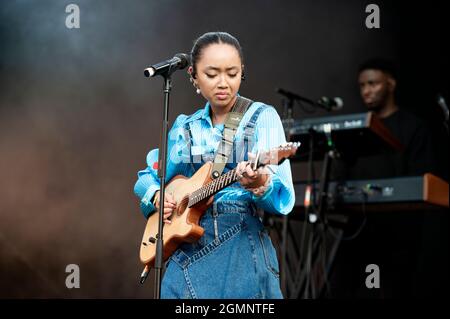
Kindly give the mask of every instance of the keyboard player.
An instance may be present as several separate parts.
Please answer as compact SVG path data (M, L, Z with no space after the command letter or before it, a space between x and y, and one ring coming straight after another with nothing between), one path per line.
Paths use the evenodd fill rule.
M342 243L336 258L332 280L337 288L332 294L336 297L413 297L434 296L444 289L449 277L447 273L448 261L448 216L439 216L430 212L398 214L384 211L377 214L368 214L365 228L355 240ZM431 131L421 119L400 107L396 102L397 75L393 64L389 61L381 59L373 59L361 64L358 73L358 82L362 101L369 111L373 111L404 147L404 152L390 152L357 158L350 162L337 162L332 171L333 179L372 179L419 175L429 172L445 177L439 167ZM369 290L364 284L366 265L374 263L380 267L381 281L381 288ZM354 217L350 224L357 225L359 221Z

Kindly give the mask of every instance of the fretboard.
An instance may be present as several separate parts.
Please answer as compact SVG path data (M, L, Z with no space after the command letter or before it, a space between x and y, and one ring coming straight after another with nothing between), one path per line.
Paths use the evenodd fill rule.
M230 185L238 180L236 173L236 169L233 169L224 174L193 192L189 196L189 200L188 207L191 207L201 201L213 195L226 187Z

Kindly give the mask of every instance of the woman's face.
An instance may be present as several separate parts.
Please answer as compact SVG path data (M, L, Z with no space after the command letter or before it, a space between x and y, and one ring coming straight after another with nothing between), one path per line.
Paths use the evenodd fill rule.
M197 73L194 82L200 90L205 99L209 101L212 106L226 108L234 104L241 82L242 70L242 62L236 48L230 44L212 44L202 49L200 58L196 65L196 69Z

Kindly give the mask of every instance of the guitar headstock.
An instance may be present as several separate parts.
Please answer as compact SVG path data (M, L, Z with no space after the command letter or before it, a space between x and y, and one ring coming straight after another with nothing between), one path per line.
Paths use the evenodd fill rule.
M268 151L260 152L257 153L254 164L255 164L256 168L265 165L279 165L286 159L293 156L296 152L301 143L299 142L290 142L277 147L272 149Z

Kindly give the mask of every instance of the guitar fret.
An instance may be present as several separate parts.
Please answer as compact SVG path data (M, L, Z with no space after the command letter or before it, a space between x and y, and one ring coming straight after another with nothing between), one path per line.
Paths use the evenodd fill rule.
M232 178L233 182L237 181L237 173L236 168L234 171L233 169Z
M213 193L214 182L211 182L209 188L209 193L211 196L214 192Z
M211 183L210 188L209 186L209 191L210 195L214 194L214 191L215 181L214 179Z
M206 197L212 196L211 195L211 185L208 185L207 189L206 187Z
M206 189L206 197L209 197L210 195L210 191L211 185L209 184L207 184Z
M215 181L214 193L217 193L219 189L219 181L221 180L217 179Z
M205 194L206 196L206 188L204 187L202 187L201 200L205 199L206 198Z
M226 178L226 184L227 186L231 184L230 183L231 177L230 179L231 175L230 172L228 172Z
M192 202L192 194L189 194L188 200L188 204L189 206Z

